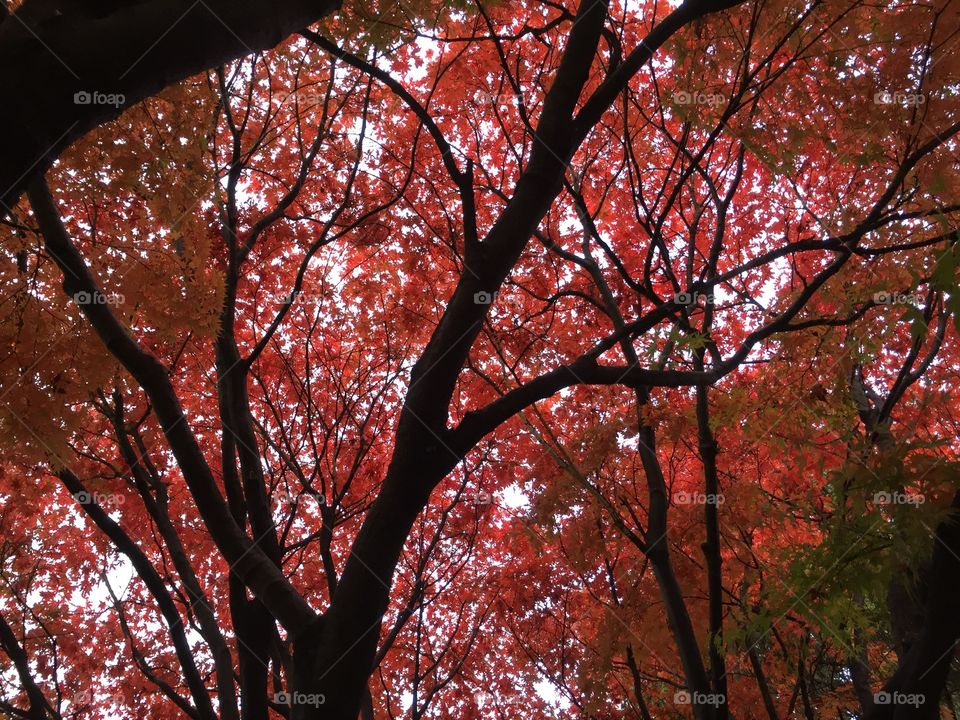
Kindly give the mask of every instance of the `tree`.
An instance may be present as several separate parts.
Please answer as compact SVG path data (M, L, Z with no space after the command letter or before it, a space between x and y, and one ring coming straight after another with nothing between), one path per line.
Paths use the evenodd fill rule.
M583 718L752 716L935 717L954 694L949 671L955 640L954 405L950 392L957 325L957 63L951 50L959 13L954 3L877 10L863 3L686 2L674 8L593 3L415 7L368 17L359 5L281 45L171 86L74 143L46 173L35 172L7 223L0 426L5 452L0 647L18 684L3 699L5 713L30 718L134 715L201 718L512 717L556 712ZM132 99L241 51L220 37L166 77L146 71ZM326 9L306 4L281 23L284 35Z

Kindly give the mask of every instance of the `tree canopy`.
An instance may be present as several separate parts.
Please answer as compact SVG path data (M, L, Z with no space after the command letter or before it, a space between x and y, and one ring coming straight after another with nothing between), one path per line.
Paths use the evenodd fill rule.
M0 123L3 199L0 354L0 718L393 719L953 718L960 702L954 654L960 631L960 478L957 454L960 305L960 2L876 4L855 0L449 3L27 1L0 20L5 95L16 103Z

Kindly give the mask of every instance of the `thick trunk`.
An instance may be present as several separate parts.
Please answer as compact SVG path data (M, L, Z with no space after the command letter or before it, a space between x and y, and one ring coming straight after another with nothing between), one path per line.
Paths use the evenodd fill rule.
M273 698L268 693L268 688L272 618L260 602L246 598L246 589L236 578L230 577L230 607L237 643L237 652L239 660L239 676L242 720L267 720L269 716L268 707L268 700Z
M450 470L450 457L427 432L418 433L421 445L399 442L381 492L371 509L355 542L328 611L322 619L294 638L293 681L294 696L291 711L291 720L357 720L375 655L383 616L387 608L394 570L409 532L437 482ZM323 704L311 704L310 697L323 697ZM442 463L435 462L438 455L444 459Z
M960 491L952 501L953 515L938 526L929 573L923 627L915 642L909 647L896 672L883 687L882 692L886 694L868 716L868 720L934 720L939 717L939 703L944 693L957 642L960 638L960 614L956 611L960 603L960 525L955 514L960 510Z

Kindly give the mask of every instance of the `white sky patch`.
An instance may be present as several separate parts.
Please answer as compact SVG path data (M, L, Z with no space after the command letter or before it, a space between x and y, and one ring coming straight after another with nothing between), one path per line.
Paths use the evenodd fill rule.
M515 483L506 487L499 493L500 503L503 507L513 510L524 508L525 509L530 507L530 501L529 497L520 485Z

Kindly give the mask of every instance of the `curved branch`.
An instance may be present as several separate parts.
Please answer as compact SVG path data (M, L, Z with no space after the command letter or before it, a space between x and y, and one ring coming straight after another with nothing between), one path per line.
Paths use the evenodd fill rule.
M243 581L288 629L298 628L316 618L315 613L263 551L238 527L221 494L212 471L187 420L164 367L155 356L143 350L107 305L100 303L86 303L81 306L85 316L110 353L130 372L146 393L208 530L234 573ZM67 233L45 181L38 179L30 185L29 196L48 251L63 273L63 288L72 298L81 292L95 298L103 297L100 287Z

